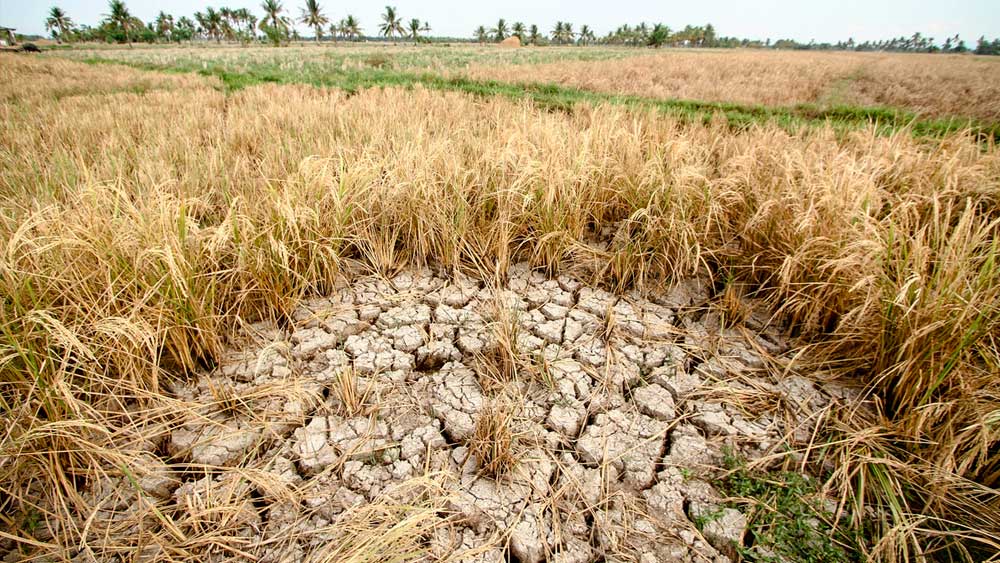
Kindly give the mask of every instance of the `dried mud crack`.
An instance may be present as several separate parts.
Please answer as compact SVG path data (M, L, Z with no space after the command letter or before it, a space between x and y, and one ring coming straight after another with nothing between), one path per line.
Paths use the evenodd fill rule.
M242 348L231 350L219 367L169 389L178 411L149 422L150 436L126 472L110 471L84 494L96 508L91 524L108 530L103 547L150 527L164 527L180 544L201 536L225 535L211 560L303 561L334 560L367 533L400 534L420 553L399 560L492 562L729 561L743 542L747 521L712 485L725 450L753 460L775 451L787 438L808 437L808 417L847 391L793 376L776 381L763 370L768 355L779 355L788 348L779 330L752 314L736 328L725 328L709 302L709 285L701 279L689 279L659 294L616 296L564 276L553 281L519 264L502 290L465 278L442 277L429 270L409 270L390 279L360 276L327 297L308 299L299 306L289 331L263 324L253 326ZM736 397L766 397L769 408L747 408ZM142 553L163 554L154 534ZM506 418L500 428L483 423L498 412ZM76 559L91 560L83 548Z

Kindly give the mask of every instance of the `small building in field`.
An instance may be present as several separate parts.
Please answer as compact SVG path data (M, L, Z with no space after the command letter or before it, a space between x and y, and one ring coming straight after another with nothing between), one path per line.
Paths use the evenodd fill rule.
M5 27L0 26L0 46L11 46L16 45L15 28L11 28Z

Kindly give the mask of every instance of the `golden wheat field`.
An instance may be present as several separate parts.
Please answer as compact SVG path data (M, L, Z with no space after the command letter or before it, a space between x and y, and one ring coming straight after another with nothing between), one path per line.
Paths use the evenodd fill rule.
M740 128L612 104L580 104L561 112L514 100L422 88L371 88L352 93L301 84L260 84L229 91L216 78L3 54L0 60L0 399L5 419L0 446L0 549L14 561L552 561L758 560L786 546L769 506L789 496L814 521L826 561L987 560L1000 551L1000 150L968 133L918 138L905 129L887 135L868 124L846 132L821 123L792 130L767 122ZM972 58L734 52L653 56L466 71L476 77L561 84L605 91L757 104L842 103L890 105L929 115L999 119L997 64ZM753 496L789 473L810 476L810 492L787 485ZM750 529L730 538L721 517ZM698 462L682 446L704 442Z
M731 52L691 51L673 51L629 58L624 61L561 61L528 65L474 65L463 73L473 77L520 82L558 83L601 92L655 97L766 105L869 106L902 108L924 116L943 117L970 117L995 122L1000 115L1000 65L986 57L912 55L908 54L795 52L740 50Z

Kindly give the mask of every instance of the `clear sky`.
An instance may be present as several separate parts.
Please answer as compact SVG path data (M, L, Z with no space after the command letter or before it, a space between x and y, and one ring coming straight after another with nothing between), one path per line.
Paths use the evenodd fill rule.
M468 37L477 25L492 26L498 18L538 25L548 33L558 20L571 21L576 29L587 23L600 36L623 23L662 22L675 29L688 24L712 23L720 35L765 39L791 38L803 41L831 42L853 36L856 40L880 39L921 32L940 41L946 36L959 33L971 47L978 36L1000 37L1000 0L837 0L822 2L811 0L731 0L674 2L650 0L577 1L559 0L509 0L490 2L451 0L390 0L405 21L415 18L431 23L432 35ZM44 15L53 4L62 7L77 24L96 25L107 10L107 0L0 0L0 26L15 27L21 33L44 34ZM179 16L192 14L209 6L248 7L260 16L260 0L125 0L133 14L145 21L151 21L160 10ZM385 2L354 0L320 0L328 17L335 21L350 13L359 18L365 33L374 34ZM305 0L282 0L287 12L297 17Z

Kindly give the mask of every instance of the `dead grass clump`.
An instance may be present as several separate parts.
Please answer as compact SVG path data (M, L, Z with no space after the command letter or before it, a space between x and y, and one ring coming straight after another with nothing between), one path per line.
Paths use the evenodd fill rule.
M369 415L376 406L372 404L370 397L373 387L371 379L362 389L357 372L350 366L338 372L332 387L332 393L337 405L339 414L347 418Z
M363 61L365 65L371 68L381 69L389 67L392 59L389 55L382 53L375 53L364 58Z
M501 299L497 297L490 320L491 337L484 349L476 357L476 370L483 388L489 390L498 390L520 380L526 366L525 360L519 353L520 346L518 339L522 332L519 317L519 312L508 307Z
M477 415L473 433L468 442L468 457L477 459L480 473L491 478L497 478L508 474L517 464L519 455L516 435L513 430L514 412L512 405L505 403L502 399L488 404Z
M741 326L750 315L751 311L745 302L741 291L735 283L727 282L714 303L715 308L720 314L722 325L727 328Z

